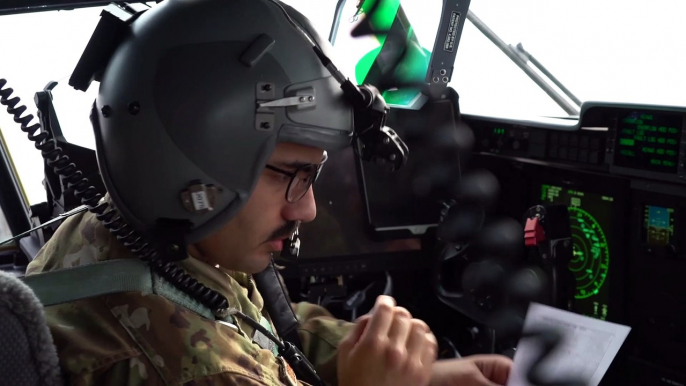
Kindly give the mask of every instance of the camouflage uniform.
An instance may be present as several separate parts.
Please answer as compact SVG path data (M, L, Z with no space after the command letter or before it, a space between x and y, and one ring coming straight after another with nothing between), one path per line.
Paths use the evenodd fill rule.
M61 366L69 385L281 385L305 384L293 379L292 370L281 360L251 341L253 328L238 319L239 331L205 318L189 310L180 307L162 297L150 293L128 292L88 299L45 308L46 318L58 350ZM104 227L91 213L83 213L66 220L28 268L27 275L113 259L134 258ZM336 346L353 324L334 319L324 308L306 303L293 305L301 325L299 331L305 354L315 366L322 379L329 384L336 384ZM257 321L262 314L269 321L261 296L248 275L211 266L190 257L180 263L186 271L199 281L224 295L229 303Z

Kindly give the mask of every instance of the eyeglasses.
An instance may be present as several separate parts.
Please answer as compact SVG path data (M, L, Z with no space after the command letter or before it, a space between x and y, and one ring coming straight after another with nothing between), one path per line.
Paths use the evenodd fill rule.
M302 199L316 180L317 180L322 168L328 157L325 155L324 160L319 164L312 164L304 165L291 172L269 165L264 166L268 169L287 176L291 178L286 193L286 200L290 203L294 203Z

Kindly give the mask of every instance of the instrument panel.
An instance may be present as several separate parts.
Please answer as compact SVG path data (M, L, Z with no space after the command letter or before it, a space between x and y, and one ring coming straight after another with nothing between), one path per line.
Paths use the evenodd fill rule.
M295 278L310 275L356 275L388 270L431 273L431 259L423 243L428 216L435 212L429 197L419 200L407 198L417 176L431 175L432 167L468 163L466 170L487 169L497 177L501 193L495 211L499 215L517 219L530 207L543 204L562 204L568 206L573 242L573 259L569 267L575 279L574 312L591 317L632 326L632 331L615 366L617 380L626 377L626 367L645 385L686 384L683 367L686 343L686 294L682 280L686 273L686 176L684 161L686 154L686 108L603 103L584 103L579 119L559 119L545 118L528 121L466 115L457 116L457 131L466 123L475 135L471 157L451 157L450 161L421 147L427 141L409 140L411 154L420 155L403 172L383 176L358 167L352 148L332 155L315 188L318 217L301 228L302 249L298 272L283 271L284 278ZM427 135L436 131L428 130L438 113L438 104L413 112L396 112L389 120L393 128L408 138L421 132ZM398 233L399 229L417 229L423 232ZM444 166L438 175L453 175Z
M609 172L613 175L644 178L669 182L686 183L686 108L604 103L585 103L582 108L580 119L568 124L566 119L548 119L530 122L462 115L476 135L475 151L479 153L510 157L529 162L548 162L562 166Z
M683 282L686 269L686 108L608 103L584 103L579 119L545 119L531 122L462 115L475 134L474 158L470 167L483 167L493 172L500 181L502 194L500 211L514 217L525 207L544 203L568 205L573 242L573 259L569 267L576 279L575 312L592 317L632 326L625 350L623 368L629 368L642 385L685 384L684 359L686 352L686 291Z

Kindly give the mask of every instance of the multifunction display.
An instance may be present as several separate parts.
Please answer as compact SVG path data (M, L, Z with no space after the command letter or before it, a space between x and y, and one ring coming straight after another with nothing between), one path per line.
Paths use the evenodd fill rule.
M627 114L620 115L617 130L616 150L614 160L614 165L649 171L676 174L678 169L683 121L682 116L673 114L660 114L647 112L633 111Z

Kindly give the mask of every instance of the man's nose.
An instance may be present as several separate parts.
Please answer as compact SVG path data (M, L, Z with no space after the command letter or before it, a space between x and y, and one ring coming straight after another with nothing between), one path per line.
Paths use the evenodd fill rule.
M305 195L301 199L294 203L288 203L284 206L282 214L283 218L288 221L299 221L303 223L313 221L316 216L316 204L312 187L310 187Z

